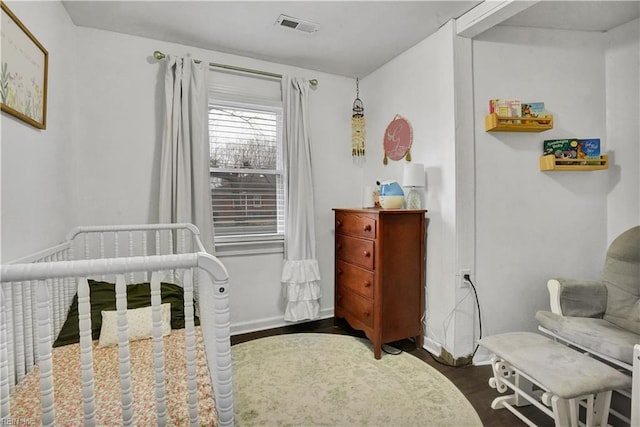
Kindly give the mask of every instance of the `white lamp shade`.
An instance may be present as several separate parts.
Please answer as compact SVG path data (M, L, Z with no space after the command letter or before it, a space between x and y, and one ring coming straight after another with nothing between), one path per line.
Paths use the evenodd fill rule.
M424 164L418 163L407 163L404 165L403 178L403 187L424 187L425 183L425 179Z

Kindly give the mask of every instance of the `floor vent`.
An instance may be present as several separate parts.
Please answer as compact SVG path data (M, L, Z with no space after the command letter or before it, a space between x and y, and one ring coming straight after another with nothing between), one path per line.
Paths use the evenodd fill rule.
M311 34L317 32L319 28L318 24L284 15L280 15L276 23L277 25L297 30L306 33Z

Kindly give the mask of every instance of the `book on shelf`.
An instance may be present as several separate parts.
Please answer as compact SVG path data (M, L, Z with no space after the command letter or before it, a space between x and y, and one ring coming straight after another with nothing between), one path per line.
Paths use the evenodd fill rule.
M600 159L601 153L601 148L600 139L596 138L591 139L578 139L578 151L577 155L579 159ZM580 164L599 164L599 162L585 161Z
M601 155L601 148L600 139L595 138L593 139L578 139L578 158L599 158Z
M586 139L570 138L568 139L562 139L544 140L543 145L543 155L552 155L558 159L585 159L585 161L578 163L583 165L590 164L599 164L587 161L589 159L600 159L601 155L601 146L600 139L596 138Z
M489 113L491 114L495 113L500 117L521 117L522 113L520 100L512 99L503 100L501 99L490 99L489 102ZM506 123L520 123L520 120L511 120Z
M544 140L543 145L543 155L548 155L553 154L555 158L564 159L566 158L571 159L577 158L577 148L578 146L577 139L572 138L570 139L562 139Z
M546 113L545 110L545 106L544 102L523 102L521 105L522 117L532 117L536 118L540 117L544 117Z

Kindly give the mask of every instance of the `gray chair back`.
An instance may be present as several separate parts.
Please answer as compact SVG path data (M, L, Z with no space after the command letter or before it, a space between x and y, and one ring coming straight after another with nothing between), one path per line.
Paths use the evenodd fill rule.
M640 334L640 226L636 226L619 235L611 244L608 249L604 267L603 280L607 289L607 305L604 319L621 327Z

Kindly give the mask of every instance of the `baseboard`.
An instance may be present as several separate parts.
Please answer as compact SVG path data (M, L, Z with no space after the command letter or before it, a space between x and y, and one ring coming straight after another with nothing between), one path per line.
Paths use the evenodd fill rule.
M474 358L473 365L476 366L480 366L491 365L491 358L483 358L479 360L476 359L478 358Z
M437 342L427 337L424 337L424 341L423 348L429 352L434 355L439 356L442 350L442 345Z
M423 349L427 351L438 358L442 357L443 353L447 354L446 353L446 349L444 352L441 344L425 336L424 340ZM491 364L491 354L484 352L480 348L480 350L475 356L472 362L473 366L482 366Z
M306 321L294 323L285 321L282 316L254 320L246 322L232 323L230 326L230 334L231 336L254 332L287 326L294 324L308 322ZM331 318L334 316L334 308L329 308L320 311L320 316L317 320Z

